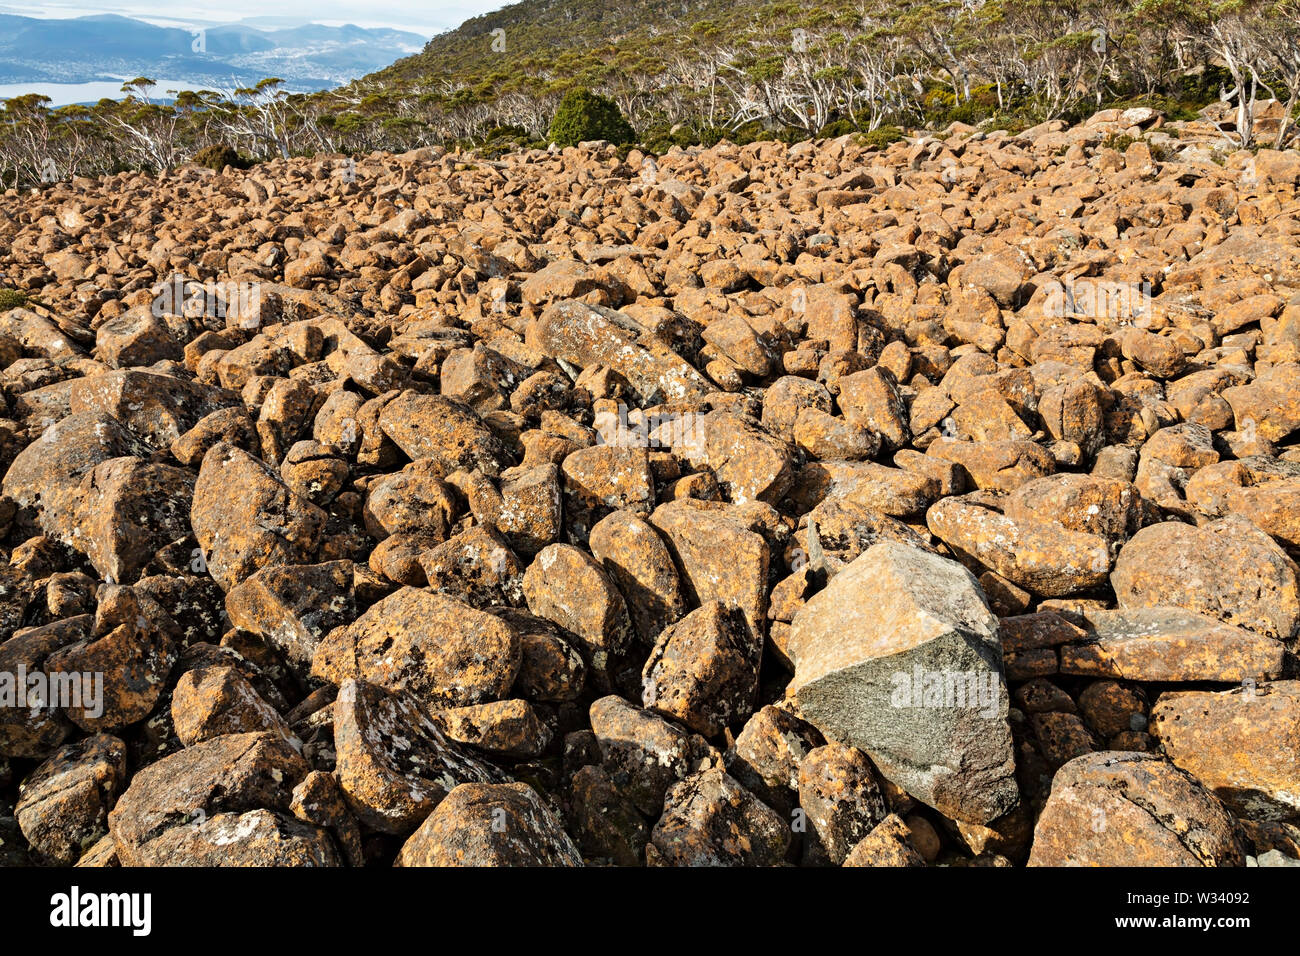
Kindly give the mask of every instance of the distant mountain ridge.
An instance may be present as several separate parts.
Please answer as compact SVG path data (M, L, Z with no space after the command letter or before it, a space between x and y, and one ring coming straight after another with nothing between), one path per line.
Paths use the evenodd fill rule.
M199 36L185 28L157 26L127 17L109 14L63 19L43 19L0 14L0 84L43 83L84 83L124 76L144 75L227 87L232 81L249 84L273 74L302 89L321 89L354 79L424 47L426 36L391 29L312 24L263 30L242 23L204 28Z

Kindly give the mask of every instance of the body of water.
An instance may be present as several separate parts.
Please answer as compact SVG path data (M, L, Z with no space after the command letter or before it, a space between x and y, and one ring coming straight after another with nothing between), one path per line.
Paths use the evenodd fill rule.
M0 99L35 93L51 97L53 108L78 103L93 104L104 98L121 99L126 95L120 91L124 79L76 83L46 83L0 84ZM166 91L174 91L213 89L229 90L238 85L232 82L217 85L168 80L159 80L157 84L149 93L151 100L174 98Z

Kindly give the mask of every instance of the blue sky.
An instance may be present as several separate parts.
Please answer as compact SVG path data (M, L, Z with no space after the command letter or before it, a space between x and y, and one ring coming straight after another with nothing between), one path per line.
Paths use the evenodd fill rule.
M93 14L114 13L165 25L212 24L268 15L333 25L347 23L363 26L384 26L407 30L429 36L457 26L466 19L507 5L514 0L325 0L280 0L272 7L263 0L170 0L166 3L143 0L42 0L38 3L21 0L0 0L0 13L49 18L62 18Z

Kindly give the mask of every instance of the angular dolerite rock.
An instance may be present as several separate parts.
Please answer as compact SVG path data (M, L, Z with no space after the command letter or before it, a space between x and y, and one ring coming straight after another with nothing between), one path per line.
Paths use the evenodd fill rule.
M665 793L672 784L707 765L717 755L702 737L691 734L657 714L636 707L613 695L597 699L590 707L590 723L600 754L601 764L620 790L644 813L653 818L661 812Z
M418 555L418 563L430 588L458 598L476 607L484 608L496 605L520 606L524 597L523 577L524 566L500 533L485 525L475 525Z
M276 733L294 745L296 739L279 713L261 697L235 667L210 666L193 668L182 675L173 693L171 705L171 715L177 736L187 747L224 734L268 731Z
M721 769L714 768L691 776L672 787L667 795L663 814L653 829L647 854L650 864L673 866L770 866L781 862L791 839L790 825L785 819L761 802Z
M977 496L946 498L929 508L926 518L930 530L947 545L1031 592L1046 597L1059 597L1104 584L1111 567L1110 554L1106 540L1097 535L1070 530L1053 521L1010 517L980 503Z
M806 529L800 536L806 544L808 565L833 574L859 556L872 545L883 540L891 540L923 550L933 550L924 537L906 523L875 510L843 499L832 498L824 501L808 513Z
M553 740L553 733L535 708L525 700L512 699L438 710L432 715L440 727L451 739L491 755L520 760L539 756Z
M82 478L99 464L110 459L131 456L146 457L150 449L114 418L100 413L86 412L70 416L52 425L15 457L3 479L2 493L18 505L20 518L26 515L38 517L41 529L63 540L78 528L78 509L82 496L80 486Z
M166 448L205 417L223 407L237 404L238 398L234 393L170 375L157 374L140 369L126 369L87 377L73 382L68 393L71 413L97 412L113 416L155 448Z
M642 643L651 644L663 629L681 618L685 611L685 603L679 574L666 544L653 527L630 511L623 510L606 515L591 531L589 545L592 555L612 578L625 598L634 628Z
M1129 482L1106 477L1067 473L1032 480L1022 485L1004 499L1001 506L1004 514L1017 521L1035 520L1052 522L1070 531L1099 536L1110 543L1123 542L1140 527L1142 512L1138 490Z
M1029 441L1008 440L969 442L940 438L927 448L927 455L956 463L962 467L975 487L982 490L1012 491L1030 481L1052 473L1055 468L1055 463L1050 453L1041 446Z
M642 514L648 514L654 504L654 481L646 448L599 445L577 450L565 458L562 468L565 516L575 538L583 541L597 522L615 510L627 508Z
M456 518L457 507L453 489L436 474L441 468L432 459L420 459L398 472L381 477L368 487L363 516L367 532L378 541L391 535L406 533L425 535L437 541L445 541Z
M881 435L887 448L894 450L905 447L910 437L907 412L894 375L886 369L880 366L841 378L838 403L848 421Z
M777 504L793 483L796 476L794 450L782 439L768 434L757 422L723 411L710 413L701 421L705 443L704 461L713 471L728 500L737 503L757 500Z
M1110 579L1120 608L1127 609L1172 605L1288 642L1300 632L1300 591L1296 565L1268 535L1236 515L1199 527L1169 521L1144 528L1123 547Z
M1151 713L1151 732L1174 764L1194 776L1239 816L1257 821L1300 820L1300 681L1279 681L1246 686L1223 692L1197 691L1165 693L1157 701Z
M591 556L571 545L554 544L539 552L523 577L523 588L530 612L551 620L576 636L588 668L599 689L609 690L614 675L624 666L624 658L632 643L632 628L624 600L609 576Z
M1050 796L1036 824L1029 866L1244 866L1244 852L1237 839L1234 821L1218 800L1190 776L1156 755L1112 751L1083 755L1062 766L1053 779Z
M746 723L727 755L727 772L769 806L785 814L793 809L798 790L800 765L808 753L822 745L823 741L819 732L809 724L791 713L774 705L767 705L755 713Z
M504 783L502 774L454 744L432 723L412 697L404 693L391 694L375 686L354 680L345 680L341 686L333 708L334 741L337 754L337 774L352 811L362 824L378 832L402 835L414 829L444 797L460 783Z
M603 767L588 764L573 775L566 807L566 818L573 837L585 855L610 861L619 866L642 866L645 859L645 847L649 838L649 828L646 821L632 803L620 794Z
M326 514L307 500L291 492L268 465L244 451L224 442L214 445L204 457L195 486L190 521L209 571L226 592L261 568L270 565L292 565L309 563L325 524Z
M507 476L501 480L499 490L480 499L470 494L471 509L480 522L493 526L503 535L514 550L526 555L533 555L560 537L564 529L560 471L554 464L546 464L535 467L511 469ZM480 476L483 482L491 482L484 476Z
M396 861L397 866L491 867L544 866L582 866L582 857L557 816L530 787L523 783L493 784L465 783L452 790L404 845Z
M270 733L227 734L182 750L138 771L109 816L109 830L117 845L119 858L124 867L196 863L185 849L196 828L213 824L217 815L237 815L252 810L289 812L293 788L311 769L299 754L280 736ZM228 853L223 865L237 865L244 855L239 839L226 840ZM209 831L200 842L212 836Z
M911 843L911 832L903 819L895 814L891 814L853 847L841 865L848 867L921 867L925 865L925 860Z
M997 619L991 614L975 579L957 562L892 542L881 542L856 559L795 614L789 648L797 670L786 692L800 712L831 739L854 746L869 754L883 774L914 797L957 819L984 824L1015 807L1018 799Z
M681 401L699 398L713 389L698 371L681 357L661 346L653 349L639 343L635 324L620 312L572 300L553 303L527 328L526 341L529 346L580 368L598 364L613 368L631 384L647 406L663 401Z
M67 717L86 731L119 729L149 716L164 689L165 682L176 659L179 628L160 606L125 586L105 585L101 590L93 627L84 639L55 651L45 662L50 673L95 675L93 681L83 676L81 700L63 706ZM98 691L87 695L84 686L92 682Z
M474 704L504 697L516 678L522 657L519 637L504 620L444 595L408 586L374 604L353 623L332 630L316 648L311 675L338 685L353 677L392 691L407 690L427 706L454 706Z
M296 818L304 822L329 829L349 865L358 866L363 865L364 859L361 843L360 829L355 818L348 807L346 799L336 776L322 771L312 771L294 789L291 808Z
M922 513L938 495L939 483L929 476L872 462L850 461L809 462L799 473L788 495L801 511L811 509L826 499L838 499L896 517L907 517Z
M84 553L102 577L113 583L130 583L161 548L187 538L190 533L189 514L194 485L194 477L184 470L131 457L103 461L84 477L80 488L83 497L78 509L79 525L68 538L68 543Z
M379 414L379 424L385 434L411 459L431 458L449 474L461 468L481 470L486 475L496 475L510 464L509 455L500 441L471 408L444 396L428 395L407 391L385 404Z
M30 692L38 686L30 682L37 674L47 679L55 669L47 664L48 659L64 647L78 644L89 636L94 622L93 615L81 615L26 630L0 644L0 756L42 758L67 738L74 728L48 692L39 703ZM89 690L93 694L95 681L92 677Z
M219 813L198 818L193 824L169 829L147 844L148 862L137 865L160 866L247 867L333 867L343 865L336 843L325 829L297 820L286 814L259 809L240 813Z
M751 715L758 689L762 639L753 632L739 607L712 600L662 631L643 669L643 705L676 720L707 737L715 736L728 726Z
M307 678L316 648L324 636L336 627L353 621L356 616L353 562L344 560L311 565L265 567L229 591L225 597L225 610L234 626L263 638L280 652L289 668L302 679Z
M549 620L513 608L493 608L491 612L505 620L520 637L521 661L512 691L532 701L559 702L573 700L579 696L585 683L586 667L581 655L565 636L562 629Z
M741 607L755 634L764 636L768 596L767 581L771 558L769 545L762 535L749 528L736 507L690 500L679 500L660 505L651 515L650 523L662 533L681 575L686 595L697 605L716 600Z
M75 864L83 852L107 832L107 817L126 779L126 745L116 737L98 734L62 748L33 771L19 786L19 798L14 812L23 834L35 852L48 863L64 866Z
M842 864L856 844L887 817L887 809L871 763L860 750L837 743L813 749L799 765L799 803L813 829L809 857L819 860L823 858L834 864Z

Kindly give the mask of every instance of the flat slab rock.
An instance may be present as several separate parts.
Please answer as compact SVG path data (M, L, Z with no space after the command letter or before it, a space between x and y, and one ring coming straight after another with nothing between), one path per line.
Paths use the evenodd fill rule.
M1175 607L1155 607L1124 610L1086 610L1083 615L1088 642L1064 645L1060 650L1060 672L1064 674L1143 681L1210 681L1239 682L1250 678L1269 679L1281 676L1289 655L1282 641Z

